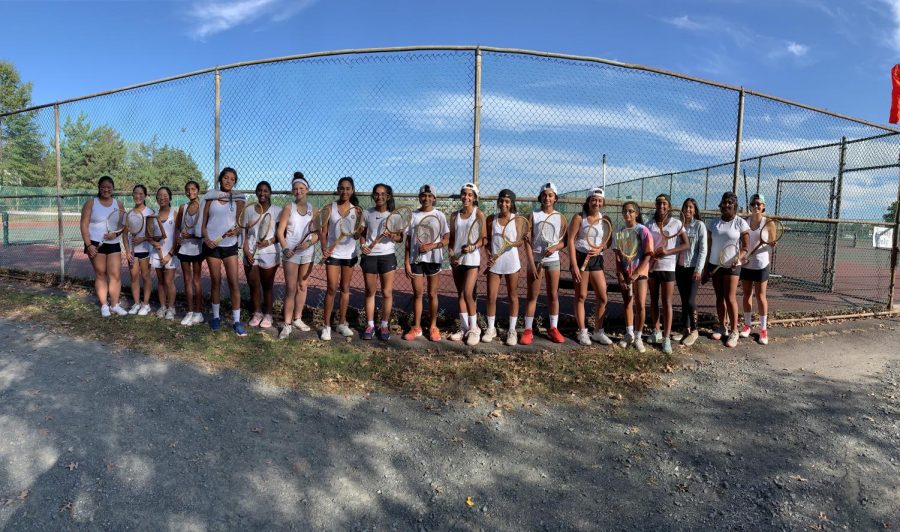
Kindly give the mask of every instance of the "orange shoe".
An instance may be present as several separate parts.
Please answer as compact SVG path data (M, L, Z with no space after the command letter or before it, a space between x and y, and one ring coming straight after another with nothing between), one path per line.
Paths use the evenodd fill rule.
M429 340L436 342L441 340L441 336L439 328L435 326L434 326L430 328L429 335Z
M564 343L565 341L564 337L556 327L551 327L548 331L547 335L550 340L555 343Z
M519 343L523 345L530 345L533 340L533 334L532 329L528 328L523 330L521 337L519 339Z
M422 331L421 327L413 327L403 336L404 340L411 341L415 340L417 338L422 336Z

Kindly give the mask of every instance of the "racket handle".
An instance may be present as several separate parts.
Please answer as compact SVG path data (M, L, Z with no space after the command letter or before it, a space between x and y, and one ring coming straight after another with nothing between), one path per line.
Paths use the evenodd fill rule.
M581 266L580 271L585 272L591 257L590 255L586 255L584 260Z

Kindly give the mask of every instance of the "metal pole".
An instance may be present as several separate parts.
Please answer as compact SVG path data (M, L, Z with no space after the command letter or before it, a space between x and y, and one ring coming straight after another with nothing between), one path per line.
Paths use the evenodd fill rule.
M669 177L670 177L669 192L669 196L671 199L673 192L673 186L674 174L670 174Z
M756 194L759 194L760 186L761 175L762 157L759 157L758 160L757 176L756 189Z
M62 188L61 165L60 132L59 105L54 104L55 136L56 182L57 193L56 197L58 214L58 236L59 258L60 268L59 272L60 276L60 285L64 284L65 278L64 231L62 205Z
M707 207L708 199L709 174L709 168L706 168L705 174L704 197L704 204L703 209L707 211L708 205Z
M214 129L214 181L220 170L220 105L221 101L220 96L220 72L218 68L215 71L214 81L215 79L215 90Z
M606 175L607 169L606 154L603 154L602 159L602 186L605 191L606 187Z
M898 187L894 211L893 230L893 243L891 252L890 267L890 282L888 291L887 310L892 310L895 288L895 280L897 272L898 260L898 252L900 252L900 175L898 175ZM900 169L900 153L898 153L898 169Z
M743 88L741 88L739 94L737 120L737 124L735 142L734 169L733 174L733 183L732 192L736 194L738 186L738 180L740 165L741 149L743 122L743 116L745 96L745 92Z
M643 203L644 199L644 179L641 179L641 188L640 203Z
M482 99L482 53L480 48L476 48L475 53L475 69L473 123L473 150L472 173L472 180L475 185L480 187L480 135L481 121Z

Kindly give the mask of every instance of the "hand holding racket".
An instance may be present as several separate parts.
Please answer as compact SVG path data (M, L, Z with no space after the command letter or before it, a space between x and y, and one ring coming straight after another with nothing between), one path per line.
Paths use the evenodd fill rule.
M630 294L632 289L633 280L632 275L637 265L635 261L639 252L640 244L636 231L627 229L616 233L615 249L620 261L624 263L621 291L625 294Z
M290 258L297 253L303 252L318 241L318 236L321 229L327 227L330 213L328 209L320 209L307 225L302 236L293 248L285 248L282 252L285 258Z
M607 245L612 235L613 230L612 225L608 218L603 217L598 225L589 225L585 231L584 238L590 250L586 255L580 269L582 272L586 271L590 259L603 251Z
M500 239L499 247L495 253L490 256L487 267L491 267L499 257L511 249L518 248L524 241L530 231L530 224L527 218L523 216L514 216L505 224L502 230L499 234L494 235L494 239Z
M199 201L195 199L189 202L184 208L182 212L181 223L181 230L178 236L176 244L180 244L183 239L194 238L194 229L199 221L200 215Z
M145 231L151 244L157 251L160 262L163 266L169 262L168 252L164 253L162 247L161 242L166 239L166 234L163 222L157 215L151 215L146 217L145 226Z
M270 232L273 226L271 213L265 212L255 226L255 238L247 238L254 245L249 249L249 253L247 257L247 263L254 264L260 249L271 245L270 236ZM248 237L250 233L248 231Z
M374 246L386 238L393 238L397 235L402 235L409 225L412 218L412 210L407 207L400 207L389 215L385 221L382 233L373 239L370 243L366 243L362 248L363 254L369 254Z
M565 237L568 226L568 222L563 214L558 212L554 212L538 223L535 233L536 239L542 244L542 256L537 262L538 273L540 272L546 259L553 254L552 248L559 244Z
M259 220L262 214L262 209L258 202L253 202L244 206L238 213L235 220L235 225L230 228L217 238L211 241L213 245L208 247L217 247L226 238L237 235L240 230L247 230L254 226ZM228 201L235 201L230 194L222 193L216 201L222 202L224 198Z
M473 213L474 218L466 234L465 243L460 248L460 254L450 253L450 260L456 264L462 256L468 253L475 251L479 242L481 241L484 227L484 221L480 211L476 210Z
M433 250L435 245L441 240L441 229L442 225L439 217L435 214L429 214L419 219L414 229L414 235L416 239L417 256L414 262L420 262L425 254Z
M743 262L745 263L749 262L750 257L754 255L765 245L771 248L774 248L777 242L784 234L785 229L783 224L779 219L768 218L766 223L760 233L760 241L746 257Z
M355 206L351 206L344 215L339 218L336 223L337 231L337 235L333 242L327 248L323 248L323 256L319 263L322 264L329 258L338 244L348 238L356 238L362 223L362 213L360 208ZM327 231L328 225L322 227Z
M128 212L126 219L126 226L129 236L129 243L130 241L128 261L130 265L134 263L134 246L145 241L145 237L136 236L144 230L145 218L142 209L137 210L133 209Z
M718 263L711 272L710 275L711 278L720 268L734 268L740 264L740 248L736 242L730 242L722 248L719 254Z
M114 209L108 216L106 220L106 227L107 231L103 236L103 240L111 240L116 239L121 235L125 228L126 216L127 216L124 210Z
M684 228L682 213L677 210L669 210L662 221L656 223L660 233L661 239L658 245L654 251L654 258L658 259L666 256L667 243L681 232Z

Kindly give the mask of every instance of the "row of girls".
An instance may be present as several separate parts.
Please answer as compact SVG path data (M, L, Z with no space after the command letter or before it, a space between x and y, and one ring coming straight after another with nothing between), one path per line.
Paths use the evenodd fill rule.
M441 237L436 243L419 245L416 239L393 234L383 239L384 223L394 207L391 186L379 183L372 190L373 207L363 213L363 234L341 240L334 222L320 232L310 231L310 224L320 214L306 199L310 186L302 173L296 172L291 185L294 201L281 208L271 205L271 187L264 181L256 186L257 202L279 222L270 237L254 243L252 234L243 239L243 265L251 290L252 317L249 326L272 327L273 282L279 264L283 264L286 290L281 338L288 338L294 329L311 330L302 320L315 244L320 243L325 257L327 286L321 339L330 339L335 296L340 292L336 332L346 337L354 334L346 320L352 270L359 259L365 278L365 311L367 322L361 338L389 340L394 274L398 266L394 247L405 240L404 269L414 288L414 324L403 337L411 341L425 334L433 342L442 339L437 327L438 283L444 248L450 248L452 274L458 292L460 327L448 338L471 345L496 339L495 315L501 283L505 284L509 312L506 345L531 344L538 295L545 284L549 310L548 338L555 343L565 341L558 329L560 250L567 246L575 289L576 340L583 345L612 343L603 328L607 298L602 250L594 250L582 239L587 226L601 226L604 197L602 188L590 189L581 211L571 219L567 240L543 250L529 238L524 249L528 289L522 338L516 332L519 308L518 281L523 262L515 249L495 257L500 239L488 237L467 245L465 237L472 223L484 224L483 236L498 233L516 214L515 194L508 189L498 193L497 212L487 217L478 209L478 186L467 182L460 191L462 207L448 218L434 208L436 190L429 184L419 190L420 207L413 215L409 236L420 218L433 213L441 219ZM97 197L87 202L82 210L82 236L96 274L95 284L103 316L150 313L150 270L156 270L160 303L158 317L175 319L175 272L180 265L184 279L187 310L181 324L203 323L200 267L205 259L211 276L211 328L220 329L220 290L223 268L231 294L232 328L239 336L247 333L241 321L238 277L240 240L233 224L246 199L232 191L237 181L237 171L226 167L217 178L217 189L201 197L198 183L190 182L184 187L189 203L172 210L170 189L163 186L155 192L159 213L144 205L147 191L141 184L133 188L134 210L163 219L167 237L162 243L145 239L142 233L124 240L105 232L105 220L111 209L124 209L112 196L112 178L100 178ZM754 197L750 223L737 216L736 198L725 194L720 205L721 216L710 228L712 248L707 254L707 230L698 216L697 202L688 198L682 207L685 220L683 231L666 240L658 222L644 225L638 204L629 201L622 206L623 230L637 233L641 251L630 262L615 249L618 280L625 304L626 332L620 345L645 350L639 333L649 287L652 330L648 340L671 352L672 302L676 281L681 296L685 330L681 342L690 346L697 338L696 286L712 271L720 324L732 324L732 334L717 329L712 338L727 337L726 345L736 345L737 337L750 335L750 294L755 292L761 316L760 342L766 343L766 304L767 250L754 254L753 263L741 267L763 224L764 197ZM336 201L322 208L332 210L332 222L359 204L352 178L346 177L338 181ZM486 246L487 285L487 329L479 330L474 290ZM556 186L548 182L539 192L540 208L531 214L532 227L552 213L558 197ZM133 304L128 312L119 303L122 243L131 272ZM741 254L735 264L719 266L705 257L715 257L728 239L741 241ZM596 296L593 336L587 331L585 307L589 286ZM739 276L744 285L744 327L738 332L736 290ZM671 205L666 194L657 198L654 220L664 220ZM202 222L187 229L186 216L193 205L199 205ZM422 317L425 292L429 298L429 326L423 332ZM376 292L381 289L380 322L376 328Z

